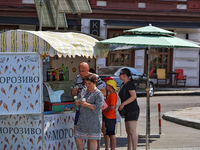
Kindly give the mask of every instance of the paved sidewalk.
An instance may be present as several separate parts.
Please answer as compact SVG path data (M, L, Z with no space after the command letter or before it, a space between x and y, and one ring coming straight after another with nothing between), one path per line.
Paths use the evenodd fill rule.
M163 119L177 123L183 125L191 127L198 129L200 129L200 107L193 107L184 109L176 110L171 110L173 111L165 112L163 115ZM171 89L173 88L159 88L159 90L157 89L158 90L154 93L155 95L153 96L157 96L178 95L200 95L200 88L178 88ZM173 147L175 148L151 149L152 150L200 150L200 147L183 148ZM120 142L124 144L127 143L126 140L125 134L123 132L123 138L118 132L116 135L117 142ZM118 147L120 146L116 147L116 150L127 150L127 147ZM143 145L143 148L138 147L138 150L146 150ZM101 150L105 150L104 145L103 145L101 149ZM101 143L103 143L103 139L102 137ZM122 128L124 128L124 126L122 123ZM159 137L162 138L162 137L163 136ZM142 139L145 140L145 138Z

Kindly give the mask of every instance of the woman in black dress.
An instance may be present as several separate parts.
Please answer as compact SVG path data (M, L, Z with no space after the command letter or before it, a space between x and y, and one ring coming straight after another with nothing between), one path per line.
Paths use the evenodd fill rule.
M124 84L119 93L119 97L121 98L121 104L118 109L121 110L124 108L125 110L125 117L124 115L125 121L125 125L127 134L128 148L127 150L135 150L137 149L138 137L136 130L137 125L137 121L139 116L140 109L137 102L136 91L136 87L131 76L130 70L126 68L123 68L120 72L120 76L119 74L120 80L122 80Z

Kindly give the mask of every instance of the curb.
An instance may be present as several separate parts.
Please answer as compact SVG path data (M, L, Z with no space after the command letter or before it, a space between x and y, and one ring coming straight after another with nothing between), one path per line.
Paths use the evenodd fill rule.
M155 91L153 96L167 96L182 95L200 95L200 94L199 90L198 92L194 91L169 91L171 92L165 91L163 92L159 91Z
M172 122L186 126L191 127L198 129L200 129L200 120L188 118L181 117L176 115L175 113L178 111L181 111L179 110L174 110L176 111L172 111L164 113L162 117L164 119Z

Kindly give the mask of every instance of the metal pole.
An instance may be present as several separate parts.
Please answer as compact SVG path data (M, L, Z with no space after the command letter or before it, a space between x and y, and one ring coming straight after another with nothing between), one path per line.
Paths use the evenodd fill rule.
M159 134L161 134L161 105L162 104L158 103L158 110L159 122Z
M39 31L42 31L42 19L43 11L44 1L42 0L40 0L40 18Z
M59 14L59 0L57 0L57 4L56 13L56 30L58 30L58 26Z
M150 53L151 49L150 51L151 48L149 44L147 53L148 57L148 64L147 79L147 100L146 104L147 102L146 111L146 150L149 150L150 148L150 144L149 146L150 140L150 97L149 93L150 89L149 84L149 80L150 64Z

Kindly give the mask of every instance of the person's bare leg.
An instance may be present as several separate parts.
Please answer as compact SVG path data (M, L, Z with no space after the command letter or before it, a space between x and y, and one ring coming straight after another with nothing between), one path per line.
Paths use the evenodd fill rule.
M83 140L84 139L76 138L75 139L76 145L78 150L83 150L84 149Z
M132 148L132 140L131 135L129 131L129 127L128 122L125 122L125 126L127 135L127 139L128 145L127 150L131 150Z
M87 140L87 150L90 150L89 144L90 140Z
M92 150L97 150L97 140L88 140L89 142L89 149Z
M116 146L116 140L115 135L109 135L109 136L111 143L111 150L115 150ZM108 149L107 148L107 150L108 150Z
M74 125L74 132L75 134L76 126L76 125Z
M97 150L100 150L100 140L97 140Z
M102 124L102 132L104 136L105 148L107 150L109 150L109 146L110 140L108 135L106 135L105 131L106 133L105 128L105 121L103 121Z
M131 143L131 147L133 147L133 150L136 150L137 149L138 139L137 130L136 132L137 125L137 121L129 121L125 123L128 125L126 125L128 129L127 132L129 138L128 143L129 141L128 146L129 144L130 143Z

